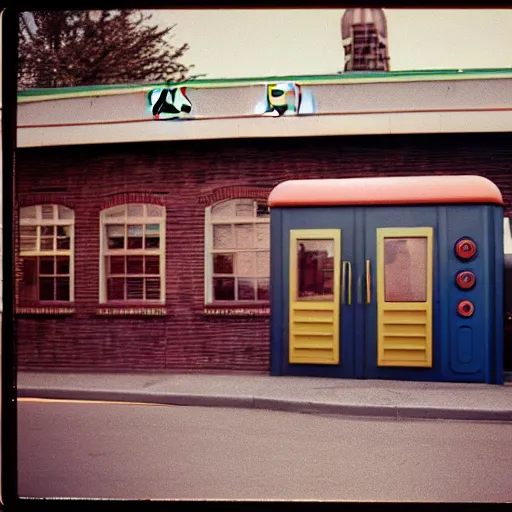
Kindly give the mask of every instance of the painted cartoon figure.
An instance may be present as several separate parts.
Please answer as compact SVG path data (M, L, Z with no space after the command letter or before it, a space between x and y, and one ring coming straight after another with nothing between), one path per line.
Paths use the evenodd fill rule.
M278 83L266 84L264 99L258 103L255 109L255 113L273 117L290 116L307 113L314 113L315 111L313 96L311 92L302 88L302 86L294 82L280 82Z
M300 85L291 82L283 83L271 84L267 86L267 109L264 115L272 115L276 116L289 115L296 115L299 111L301 103L301 89Z
M148 99L153 117L159 120L178 119L190 113L192 109L192 104L186 94L186 90L185 86L180 88L170 88L154 89L148 93Z

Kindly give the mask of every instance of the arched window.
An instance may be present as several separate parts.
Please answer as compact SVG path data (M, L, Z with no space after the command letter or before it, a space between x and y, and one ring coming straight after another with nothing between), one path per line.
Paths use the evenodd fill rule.
M216 204L206 210L205 299L206 304L221 302L267 302L269 298L270 254L269 209L266 202L243 198L224 201Z
M21 303L51 302L72 302L74 298L74 211L64 206L51 204L24 207L20 209L20 256L23 272L19 290Z
M100 303L118 302L135 303L148 302L165 303L165 207L151 204L124 204L102 211L101 217Z

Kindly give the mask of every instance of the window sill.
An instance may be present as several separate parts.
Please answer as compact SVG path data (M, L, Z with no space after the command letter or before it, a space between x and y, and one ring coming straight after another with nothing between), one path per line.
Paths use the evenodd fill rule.
M167 308L160 306L114 306L108 305L110 306L98 307L96 310L96 315L101 316L110 316L108 317L116 316L120 317L133 316L167 316Z
M35 315L58 316L72 315L76 312L74 307L56 306L34 306L30 307L16 307L16 315Z
M205 305L202 314L205 316L225 316L236 317L245 316L270 317L270 310L269 303L247 303L233 304L235 303L223 304L220 303L216 304L211 304Z

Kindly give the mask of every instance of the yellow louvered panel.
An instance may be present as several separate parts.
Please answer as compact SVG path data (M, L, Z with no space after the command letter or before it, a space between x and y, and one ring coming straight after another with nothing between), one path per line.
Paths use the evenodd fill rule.
M296 315L297 310L292 310L292 314L290 336L290 362L297 363L320 364L336 364L338 360L335 340L336 330L334 319L334 311L329 311L331 320L325 315L326 311L321 311L317 318L318 311L308 310L307 322L304 315Z
M293 336L292 347L293 347L291 356L295 362L299 362L321 364L333 364L335 360L334 340L333 337L319 336Z
M328 335L332 337L334 334L334 328L332 320L330 323L324 322L294 322L292 334L302 335L313 334L321 336L322 335Z
M413 350L421 350L425 351L427 348L426 337L421 338L393 337L389 337L385 336L383 339L383 346L384 350L402 349Z
M400 325L423 324L423 326L426 322L426 318L427 312L424 310L410 310L402 311L394 309L388 308L390 309L382 309L381 313L382 315L382 322L387 325L402 324ZM390 305L386 304L387 308Z
M325 310L321 311L317 310L302 310L294 308L293 312L294 316L294 321L302 323L327 323L331 324L334 322L334 318L333 311Z
M426 337L426 324L425 319L422 324L390 323L384 320L382 328L384 328L382 332L384 336L395 336L399 337L403 336L410 337Z
M339 295L340 283L341 239L340 230L290 230L290 253L289 338L289 362L296 364L339 364L339 315L340 299ZM332 296L316 297L299 297L297 292L298 274L297 242L306 240L330 240L334 242L334 264L333 273Z
M313 332L305 333L300 333L292 332L293 344L293 348L296 354L297 354L303 350L321 351L333 349L333 336L332 331L330 334L326 333L318 334Z
M310 338L306 340L301 339L300 337L295 337L294 344L294 349L295 353L299 353L303 350L319 351L328 350L332 350L333 346L333 342L332 338L326 341L325 339L314 339Z
M317 358L316 359L314 354L308 354L303 358L299 357L298 356L294 362L294 364L313 364L326 365L335 364L335 362L333 361L322 358Z
M379 328L379 366L432 366L429 362L429 356L430 346L429 339L430 335L427 323L427 317L424 318L423 324L415 323L398 323L397 321L390 323L380 323ZM403 320L407 315L408 311L396 311L397 316ZM393 319L393 315L388 311L384 311L384 316L388 321Z
M383 228L377 230L377 299L378 321L378 366L419 367L432 367L432 270L433 228ZM426 239L426 267L423 267L425 273L424 290L420 298L402 302L395 298L386 302L384 250L385 238L422 238Z
M411 366L423 366L427 361L427 356L426 351L395 350L384 350L384 358L388 365Z
M406 319L408 311L384 311L383 316L385 319L381 326L381 335L379 338L382 351L382 354L379 360L382 366L417 366L420 362L422 366L426 363L428 358L427 354L428 350L426 317L425 312L413 311L413 318L418 321L420 316L416 313L423 313L423 324L415 323L404 323L392 322L394 312L399 318ZM389 321L393 323L386 323Z

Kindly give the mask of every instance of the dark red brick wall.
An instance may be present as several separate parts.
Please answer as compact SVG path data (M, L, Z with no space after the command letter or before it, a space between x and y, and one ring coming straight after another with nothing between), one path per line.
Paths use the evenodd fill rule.
M19 206L47 202L64 204L75 209L75 315L65 317L17 316L19 369L203 370L226 370L267 371L269 367L269 317L212 317L203 315L204 281L204 207L217 200L242 195L246 197L265 197L274 185L286 179L429 174L479 174L490 178L501 188L506 200L508 214L512 213L512 137L508 134L302 138L274 140L248 140L110 145L23 149L17 153L17 199ZM167 317L97 317L99 282L99 215L101 208L122 201L122 194L132 194L165 205L167 209L166 251L167 255L166 285Z

